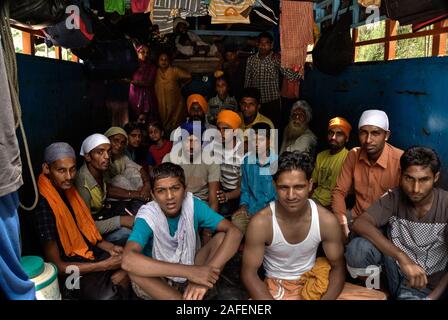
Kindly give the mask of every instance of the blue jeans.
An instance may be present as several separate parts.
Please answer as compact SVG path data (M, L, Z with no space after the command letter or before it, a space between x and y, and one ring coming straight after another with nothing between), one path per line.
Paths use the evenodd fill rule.
M132 231L132 230L125 227L121 227L121 228L111 232L106 235L104 235L104 240L111 242L117 245L122 245L123 247L126 243L126 242Z
M398 265L393 258L384 255L367 239L360 237L356 237L350 241L346 248L345 258L348 266L354 268L366 268L373 265L382 265L385 271L391 296L398 300L420 300L428 296L431 291L427 288L421 290L414 288L406 287L405 282L406 278L402 273Z

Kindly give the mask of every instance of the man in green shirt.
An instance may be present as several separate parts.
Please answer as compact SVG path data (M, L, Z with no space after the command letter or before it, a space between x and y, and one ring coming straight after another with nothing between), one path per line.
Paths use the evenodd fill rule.
M328 138L329 149L321 152L317 155L315 167L312 176L314 187L312 199L328 209L331 210L331 197L332 191L336 184L336 181L348 152L345 146L348 141L351 129L351 125L342 117L335 117L329 121L328 131L327 140Z

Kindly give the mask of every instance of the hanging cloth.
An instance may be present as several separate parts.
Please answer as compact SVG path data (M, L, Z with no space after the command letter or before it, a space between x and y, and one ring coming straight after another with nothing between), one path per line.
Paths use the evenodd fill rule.
M381 0L358 0L358 2L361 6L365 7L374 6L380 7L381 5Z
M304 65L306 61L308 44L314 43L313 34L313 28L314 24L313 15L313 3L308 2L282 1L281 4L280 31L281 59L281 63L282 67L289 68L297 72L303 77L304 75ZM291 99L299 98L299 80L289 80L284 78L282 83L281 92L281 96Z
M303 76L303 67L305 63L307 54L307 47L309 44L313 44L313 26L314 22L313 17L313 3L309 2L283 1L281 3L280 32L281 58L281 63L282 67L294 69L298 69L299 73Z
M148 7L150 1L148 0L131 0L131 9L133 13L141 13L145 12Z
M124 15L125 13L125 1L123 0L105 0L104 3L104 8L106 12L111 13L116 12L121 15Z

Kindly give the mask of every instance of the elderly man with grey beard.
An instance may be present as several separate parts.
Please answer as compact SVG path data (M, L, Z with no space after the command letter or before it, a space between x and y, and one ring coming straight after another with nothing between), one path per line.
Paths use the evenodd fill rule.
M317 143L317 137L309 128L309 123L312 118L312 110L309 104L303 100L298 100L292 107L289 122L285 130L280 154L286 151L294 152L292 151L298 151L307 153L311 156L314 156Z

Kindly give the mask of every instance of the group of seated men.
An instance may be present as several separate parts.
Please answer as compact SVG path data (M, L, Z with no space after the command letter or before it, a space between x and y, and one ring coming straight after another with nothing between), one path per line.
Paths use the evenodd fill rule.
M314 157L318 138L308 129L312 108L304 101L297 101L292 108L290 122L285 131L281 152L277 152L274 143L278 137L271 121L260 113L259 91L247 87L239 102L241 113L223 108L216 116L216 126L207 123L207 101L199 95L190 96L187 103L189 117L186 122L170 134L172 148L163 157L162 162L150 166L137 164L125 152L132 135L119 127L112 127L103 134L96 133L84 139L80 152L85 164L77 171L75 150L67 143L57 142L46 147L39 182L40 201L36 211L37 227L46 259L58 267L63 295L84 299L128 299L134 295L142 299L204 299L216 285L227 262L242 250L241 280L251 299L306 300L331 299L440 299L446 295L448 251L448 192L434 186L439 179L441 164L436 151L425 147L412 147L403 152L387 142L391 133L386 112L378 110L365 110L358 122L359 148L345 149L352 127L343 117L333 117L328 124L328 148ZM69 266L77 266L82 276L79 287L66 285ZM354 195L354 206L347 209L346 198ZM347 271L355 280L345 281ZM259 267L265 271L260 278Z

